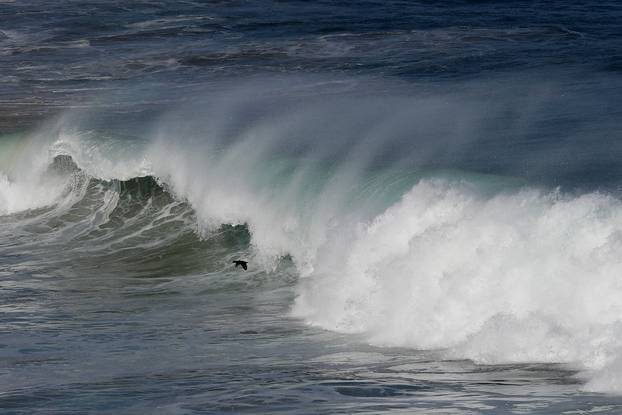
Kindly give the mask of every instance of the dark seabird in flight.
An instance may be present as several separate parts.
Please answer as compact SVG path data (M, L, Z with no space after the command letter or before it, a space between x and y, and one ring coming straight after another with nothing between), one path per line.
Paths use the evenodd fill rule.
M235 268L237 268L237 266L241 266L244 270L247 270L247 261L238 260L234 260L233 263L235 264Z

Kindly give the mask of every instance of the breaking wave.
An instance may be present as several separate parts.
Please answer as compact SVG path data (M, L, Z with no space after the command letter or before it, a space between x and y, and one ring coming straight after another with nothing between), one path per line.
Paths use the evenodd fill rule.
M6 147L0 182L1 227L14 235L2 248L26 250L44 242L67 254L78 253L84 266L139 267L144 276L203 272L224 267L240 252L252 256L252 263L275 275L284 258L293 263L298 273L292 314L310 324L331 330L358 334L375 345L444 350L447 355L487 364L514 362L561 362L579 368L586 379L586 389L622 393L622 200L607 192L570 192L530 185L508 177L468 173L463 170L410 169L398 160L379 164L378 153L386 154L371 137L384 133L398 138L382 142L389 149L402 138L393 127L413 116L408 111L390 117L377 111L387 105L364 105L355 121L331 116L339 102L287 113L277 124L257 107L253 114L238 110L234 122L244 114L245 122L199 126L209 137L174 123L156 126L153 140L129 140L60 128L53 134L40 134L28 145ZM291 139L302 130L325 134L317 139L324 144L333 133L342 140L319 148ZM317 128L317 119L337 122L328 132ZM208 242L224 230L231 237L216 245ZM420 150L431 152L432 147L415 146L408 155ZM233 139L224 143L223 130ZM209 267L202 257L210 255ZM197 242L206 249L196 251Z

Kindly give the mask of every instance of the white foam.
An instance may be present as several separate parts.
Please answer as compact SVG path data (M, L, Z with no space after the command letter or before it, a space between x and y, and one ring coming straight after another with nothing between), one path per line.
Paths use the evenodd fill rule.
M451 355L486 363L525 362L567 362L577 364L595 374L588 386L603 389L596 380L610 371L608 364L619 359L622 340L620 336L622 313L622 203L617 199L596 193L573 197L530 190L490 197L481 196L472 185L437 181L422 181L393 206L369 223L360 224L355 237L348 244L326 252L327 261L336 266L303 280L293 312L312 324L338 331L364 333L373 344L422 348L448 348ZM608 388L621 391L622 383L606 383Z
M41 207L53 204L58 198L65 187L65 183L57 181L47 181L44 183L41 181L11 181L5 174L0 174L0 214L8 214L30 209Z

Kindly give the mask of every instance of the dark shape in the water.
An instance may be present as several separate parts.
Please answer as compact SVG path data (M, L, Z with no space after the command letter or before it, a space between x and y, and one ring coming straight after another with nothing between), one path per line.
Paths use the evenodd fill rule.
M234 262L236 269L238 265L242 267L245 270L247 270L247 261L238 260L234 260L233 262L233 264Z

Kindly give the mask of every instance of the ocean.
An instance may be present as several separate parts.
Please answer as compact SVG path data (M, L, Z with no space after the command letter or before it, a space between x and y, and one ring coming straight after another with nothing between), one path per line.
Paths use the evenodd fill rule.
M614 1L336 1L0 0L0 414L217 414L221 413L622 414L622 5ZM234 266L235 260L248 260L248 271Z

